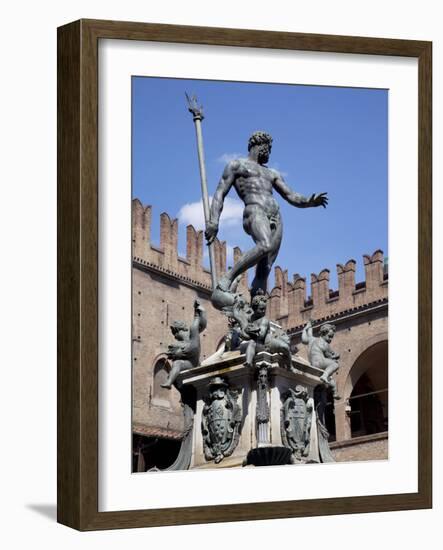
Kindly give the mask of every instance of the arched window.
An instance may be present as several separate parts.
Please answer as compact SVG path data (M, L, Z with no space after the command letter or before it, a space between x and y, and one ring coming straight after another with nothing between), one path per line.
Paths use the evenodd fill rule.
M388 431L388 341L381 341L367 349L357 360L350 373L353 381L353 388L349 398L351 426L352 437L367 435Z
M163 406L170 408L171 406L170 399L171 395L170 391L166 388L161 387L161 384L165 383L168 377L169 371L169 366L166 358L160 358L156 363L154 367L153 376L153 380L152 403L156 405Z

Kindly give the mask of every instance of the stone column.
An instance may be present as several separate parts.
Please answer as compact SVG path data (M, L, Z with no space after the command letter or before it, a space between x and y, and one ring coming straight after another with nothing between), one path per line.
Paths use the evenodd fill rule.
M272 445L276 445L280 446L283 445L281 435L281 409L282 405L280 389L277 385L271 383L270 400L270 411L271 415L270 434L270 438Z
M193 441L193 448L190 468L194 467L202 462L204 455L203 444L203 440L201 430L201 423L202 413L204 402L200 397L197 401L196 409L196 413L194 418Z
M269 394L269 379L268 370L270 365L266 362L263 361L257 365L258 372L257 387L256 425L257 443L257 447L267 446L270 445L270 417Z
M347 440L351 438L351 425L350 418L346 411L347 401L343 399L335 402L334 409L335 416L336 438L337 441L342 441Z

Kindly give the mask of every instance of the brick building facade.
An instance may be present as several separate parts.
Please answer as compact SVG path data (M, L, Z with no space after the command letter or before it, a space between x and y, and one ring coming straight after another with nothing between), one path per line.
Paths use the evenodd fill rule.
M331 437L331 444L336 460L365 460L387 458L388 380L388 274L383 252L378 250L371 255L364 255L365 281L355 283L356 262L352 260L337 265L338 290L329 289L329 269L311 275L309 296L305 278L295 274L289 281L287 271L275 267L275 285L270 294L268 316L279 323L288 333L294 350L306 358L306 349L300 342L303 326L311 318L316 326L328 320L337 326L333 347L341 356L337 382L341 399L328 407L327 422ZM208 313L208 328L202 334L202 360L216 351L227 331L227 319L211 305L211 279L209 271L202 267L204 240L203 232L188 226L186 236L187 242L185 259L178 255L178 222L163 212L160 217L160 244L158 248L151 243L150 235L152 210L135 199L133 205L133 396L134 470L141 471L153 465L164 467L174 460L180 442L183 423L178 391L160 388L170 370L165 351L172 338L169 327L172 320L192 321L194 299L198 298ZM218 276L226 270L226 244L216 239L214 246ZM242 291L247 293L247 280L245 276L241 283ZM235 248L234 259L242 253Z

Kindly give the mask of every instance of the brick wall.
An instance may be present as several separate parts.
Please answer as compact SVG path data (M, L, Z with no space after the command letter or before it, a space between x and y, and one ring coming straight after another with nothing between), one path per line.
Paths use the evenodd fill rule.
M133 202L133 399L133 426L135 432L146 435L159 433L160 428L163 435L174 438L183 425L179 395L176 389L160 390L160 395L156 395L154 385L154 367L158 361L166 358L165 352L168 345L174 341L169 327L173 320L182 320L189 324L192 320L194 299L199 299L208 314L208 329L201 334L202 360L213 353L227 331L227 318L214 309L210 301L211 289L211 273L202 266L204 237L202 231L196 231L191 225L186 228L187 243L185 259L178 255L178 220L172 220L166 212L160 215L160 247L153 246L150 239L151 221L151 207L142 205L136 198ZM216 240L214 245L217 269L219 275L226 270L226 243ZM247 288L247 279L242 280L243 288ZM242 253L237 247L234 256Z
M388 459L388 432L360 437L340 442L335 442L330 444L333 456L337 462L358 461L379 460Z
M172 438L182 427L181 410L177 391L163 392L160 399L154 399L154 366L158 360L164 358L167 345L173 341L168 325L174 320L179 319L189 323L193 315L193 301L198 297L208 312L208 329L201 335L203 359L213 353L227 330L226 318L210 304L211 282L210 272L202 266L204 241L204 233L189 225L186 229L186 258L178 256L178 220L171 219L166 212L160 215L160 247L151 244L151 207L142 205L137 198L133 202L133 420L135 432L146 433L151 428L170 430ZM339 288L333 292L329 287L329 269L325 268L319 274L311 274L309 297L305 278L297 274L289 281L287 271L277 266L275 270L275 285L270 294L268 316L282 325L291 336L292 344L298 347L300 355L306 357L306 349L300 342L302 329L307 320L313 319L315 327L326 321L332 321L338 329L332 347L341 355L340 370L337 376L338 387L343 399L335 404L337 439L342 441L350 438L349 419L345 413L346 399L353 388L350 384L352 367L360 356L369 348L388 338L388 280L383 268L383 252L378 250L371 255L362 256L365 267L365 281L355 283L356 262L352 259L343 264L337 264ZM226 270L226 243L216 240L214 245L218 277ZM245 275L239 288L246 293L248 281ZM234 248L234 262L241 254L241 249Z

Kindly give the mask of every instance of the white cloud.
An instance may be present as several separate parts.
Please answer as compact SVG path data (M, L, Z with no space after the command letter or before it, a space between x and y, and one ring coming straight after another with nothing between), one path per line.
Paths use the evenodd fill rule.
M203 208L201 199L200 201L186 204L181 207L178 213L179 222L185 225L193 225L195 229L202 230L205 228ZM227 227L232 227L241 223L243 215L243 205L241 201L227 196L224 201L224 207L221 215L220 226ZM210 201L213 200L211 196Z
M240 153L233 152L235 153L225 153L220 156L217 158L217 162L224 164L226 164L231 161L244 156Z

